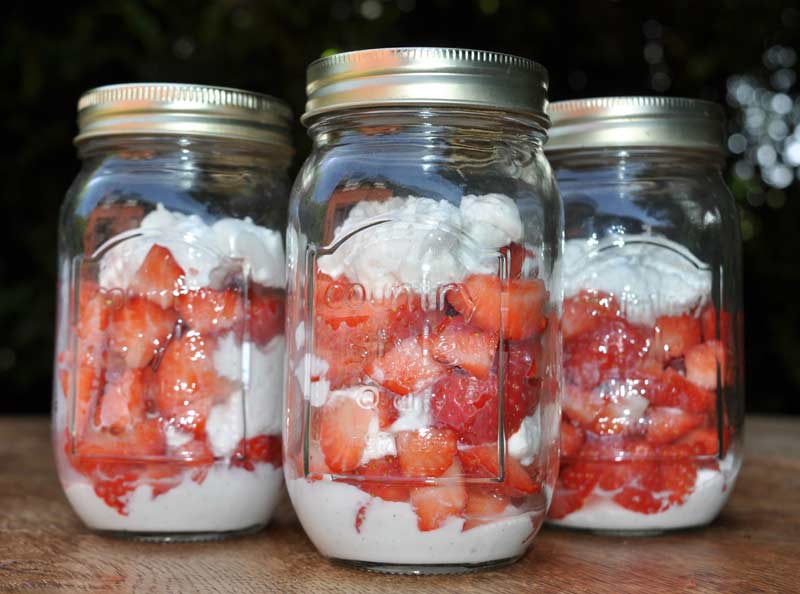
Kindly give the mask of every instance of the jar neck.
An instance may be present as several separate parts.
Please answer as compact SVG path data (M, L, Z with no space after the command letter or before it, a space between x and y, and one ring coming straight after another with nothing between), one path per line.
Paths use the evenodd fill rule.
M118 135L96 137L78 143L78 153L83 162L88 162L110 158L134 162L152 161L173 162L184 164L195 162L211 163L221 167L276 168L285 170L289 166L293 150L287 147L232 139L209 137L161 135Z
M723 154L705 151L670 148L635 148L629 149L610 148L606 149L590 149L561 151L546 154L560 182L569 181L572 177L584 180L587 173L591 173L594 178L608 176L616 181L626 178L649 178L687 176L715 176L721 174L724 163Z
M449 145L455 147L465 144L488 143L518 144L530 150L540 150L546 137L543 122L534 118L505 112L438 106L422 107L411 106L394 108L363 108L339 111L321 115L310 123L308 130L316 149L336 145L388 145L400 142L404 144Z

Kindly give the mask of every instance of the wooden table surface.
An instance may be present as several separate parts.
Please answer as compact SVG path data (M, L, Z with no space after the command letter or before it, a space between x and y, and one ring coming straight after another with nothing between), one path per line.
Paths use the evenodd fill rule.
M153 544L112 539L95 535L83 526L69 508L56 478L50 447L48 420L41 418L0 418L0 592L40 593L71 592L152 593L239 593L262 592L297 593L407 593L627 593L800 593L800 418L774 417L750 417L746 428L747 453L743 469L729 505L711 527L646 538L610 537L544 527L525 559L506 569L462 576L387 576L331 565L318 555L297 524L274 526L260 534L217 543Z

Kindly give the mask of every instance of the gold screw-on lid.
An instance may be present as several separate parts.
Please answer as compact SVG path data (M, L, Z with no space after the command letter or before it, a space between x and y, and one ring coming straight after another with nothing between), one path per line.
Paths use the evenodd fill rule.
M548 76L546 69L534 61L512 55L478 50L422 47L363 50L338 54L314 61L307 69L307 108L301 119L304 123L321 114L338 110L376 106L458 106L514 112L533 117L546 127L549 123L545 111L547 102Z
M562 101L551 103L548 110L552 123L545 151L549 153L560 151L601 148L634 148L655 147L691 149L723 153L725 149L724 111L717 103L685 98L635 96L631 97L609 97Z
M79 133L75 140L76 144L100 136L141 134L219 137L268 143L291 148L290 133L291 111L285 103L267 95L230 88L202 85L171 83L132 83L105 86L92 89L83 94L78 103L78 115Z

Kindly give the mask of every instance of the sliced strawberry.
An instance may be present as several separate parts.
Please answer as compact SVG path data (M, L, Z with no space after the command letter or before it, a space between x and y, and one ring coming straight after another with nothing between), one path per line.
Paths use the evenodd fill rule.
M379 459L373 459L356 469L355 474L364 477L364 480L354 484L371 495L388 501L405 502L409 500L410 495L409 486L395 482L403 476L398 458L394 456L387 456Z
M459 457L464 468L466 476L485 478L498 478L501 473L497 451L497 447L493 445L482 445L459 450ZM505 456L505 479L500 486L505 495L512 497L522 497L541 491L541 485L536 483L518 461L510 456Z
M714 411L716 404L715 394L698 386L673 369L668 369L659 377L649 379L645 394L652 404L657 406L678 407L690 413L701 413Z
M664 502L650 491L637 486L626 486L619 492L614 494L612 498L617 504L629 510L645 514L653 514L664 510Z
M480 379L487 379L494 360L499 338L498 334L493 332L486 332L468 325L460 318L448 318L437 331L437 335L433 338L433 355L435 359L449 366L457 366Z
M673 442L704 423L706 415L689 413L679 408L657 407L650 407L647 412L647 431L646 438L648 442L654 445L663 445Z
M205 422L216 398L222 398L231 392L234 385L217 375L213 363L214 341L191 330L180 338L171 340L160 361L157 373L157 407L163 417L170 422L185 430L192 431L200 438L204 435Z
M581 508L585 499L593 490L598 481L598 475L593 466L582 462L562 465L547 516L553 519L561 519Z
M145 402L145 388L142 369L126 369L121 376L107 383L100 401L95 412L95 425L108 430L113 434L118 434L130 429L132 425L144 417L146 407Z
M691 455L700 456L716 456L719 451L719 441L717 429L710 427L693 429L677 441L675 445L683 445L687 447ZM722 445L727 446L727 442Z
M591 428L603 405L602 399L595 395L593 391L583 389L574 385L568 384L564 386L562 397L562 410L567 418L577 423L584 428Z
M366 368L366 373L374 380L386 388L398 394L403 395L421 390L432 385L446 373L446 367L434 359L433 354L415 338L407 338L386 354L372 361Z
M450 480L450 482L435 486L418 487L411 489L410 498L411 504L418 517L418 528L422 531L434 530L442 526L448 518L461 515L464 511L467 501L467 492L462 480L462 471L461 466L457 458L452 458L452 464L442 476Z
M335 473L342 473L352 471L358 467L366 445L366 437L368 433L370 423L375 413L371 410L364 408L355 400L348 398L335 398L326 402L321 411L320 443L326 465Z
M698 344L701 340L701 331L700 320L688 315L664 316L656 318L655 331L653 342L652 351L661 355L664 361L683 356L690 348Z
M521 244L513 242L503 247L498 250L505 255L508 262L509 276L510 279L517 279L521 278L526 262L534 259L535 255L532 251Z
M281 437L278 435L259 435L251 438L240 440L231 458L230 463L231 467L239 467L252 472L255 470L255 465L260 463L269 464L277 468L281 467L282 463L281 454Z
M650 473L656 468L656 451L654 447L638 438L612 439L603 438L587 441L580 453L581 460L590 465L592 470L597 476L600 487L605 490L614 491L628 485L635 484Z
M594 330L604 321L620 317L620 308L616 300L612 295L602 292L591 290L586 290L564 300L561 326L564 339L569 339Z
M285 294L281 291L269 290L254 286L249 293L249 334L250 340L259 345L266 345L275 336L284 333L285 310Z
M724 350L720 342L716 340L710 340L690 348L686 353L685 358L686 376L689 381L707 390L717 390L717 373L719 368L720 377L725 378L725 355Z
M185 276L184 271L178 264L169 250L161 245L155 244L151 248L136 273L129 287L133 291L165 309L172 307L174 299L185 289Z
M468 494L466 506L464 513L465 521L462 530L466 531L481 525L487 524L498 519L505 511L510 504L510 502L508 498L496 493L488 492L482 489L468 489Z
M478 444L496 440L498 433L497 377L493 375L484 381L459 372L453 372L438 382L434 387L430 402L431 414L437 426L447 427L455 431L463 443Z
M648 337L644 329L635 326L622 319L603 320L593 331L565 341L563 352L564 376L567 382L586 389L593 388L609 378L623 378L629 375L630 371L636 368L648 352Z
M704 341L719 340L724 345L729 345L732 331L732 321L730 312L724 310L719 313L719 319L717 319L717 310L713 304L708 304L703 310L701 314L702 335Z
M507 364L504 381L505 403L505 427L507 435L511 435L518 430L524 418L534 412L539 400L541 382L536 377L536 362L534 358L536 347L528 341L524 342L510 341L507 345L507 350L506 354Z
M176 298L175 307L182 322L192 330L204 335L213 335L236 327L241 324L244 318L243 300L240 291L233 289L218 291L207 288L186 291Z
M585 432L580 428L567 421L561 420L560 443L561 457L564 458L575 456L580 450L585 440Z
M457 451L457 436L452 430L441 428L424 428L419 430L398 432L396 438L397 454L401 471L404 476L418 478L440 477L452 464Z
M88 458L90 465L93 458L126 460L127 461L164 455L166 450L166 443L160 422L156 419L142 419L127 431L117 434L113 434L109 431L88 427L79 438L76 444L76 452L78 456Z
M643 391L636 381L626 379L616 380L607 381L595 390L593 398L602 399L603 404L599 409L590 430L599 435L618 435L624 433L628 435L633 435L642 433L646 430L645 413L649 405L648 399L643 395Z
M538 279L512 279L506 282L493 275L474 274L467 277L457 290L448 293L448 300L453 307L464 316L466 321L491 332L502 332L505 338L515 340L527 338L543 331L546 324L544 308L548 298L548 293L542 281Z
M113 311L111 319L109 347L113 352L121 354L124 358L127 365L132 368L138 368L147 365L154 357L167 343L173 332L176 321L175 313L171 310L165 310L151 301L141 297L130 297L122 307Z
M378 408L379 426L381 430L387 430L399 417L399 413L397 401L397 396L391 392L386 390L380 390L378 401Z

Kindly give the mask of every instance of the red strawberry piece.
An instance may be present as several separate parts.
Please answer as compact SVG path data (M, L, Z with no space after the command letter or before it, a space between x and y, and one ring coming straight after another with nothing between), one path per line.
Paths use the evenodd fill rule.
M194 331L190 331L180 338L171 340L160 361L156 376L157 388L157 407L163 417L181 429L192 431L200 438L204 435L205 423L214 401L228 395L233 389L232 383L217 375L213 363L214 339L204 337Z
M433 340L433 355L435 359L447 365L459 367L476 377L480 379L487 379L494 360L499 338L498 334L493 332L486 332L468 325L460 318L449 318L442 324Z
M704 427L695 429L687 433L676 442L676 445L683 445L687 447L691 455L702 456L717 456L719 449L719 441L717 429L710 427Z
M636 484L641 478L646 476L653 471L656 466L656 451L651 445L636 438L602 438L586 442L580 454L581 459L591 466L592 471L596 473L600 487L605 490L614 491L626 485Z
M623 378L629 375L630 371L636 368L648 353L648 338L645 330L628 323L622 319L603 320L593 331L565 341L563 352L564 377L567 382L586 389L593 388L609 378Z
M507 366L504 380L505 402L505 428L508 435L515 433L519 428L524 418L534 412L539 400L540 382L536 377L536 363L534 357L535 346L527 342L516 342L512 341L507 344Z
M512 279L504 283L497 276L476 274L467 277L457 290L448 293L448 301L469 323L491 332L502 332L505 338L515 340L524 339L543 331L546 325L544 309L549 295L541 279Z
M585 432L579 427L577 427L570 422L562 420L560 432L560 443L561 457L566 458L574 456L579 452L585 440Z
M581 508L587 496L593 491L598 480L598 474L592 465L580 462L569 464L563 464L558 478L549 510L547 515L553 519L561 519Z
M664 509L664 502L659 498L655 497L651 491L635 486L626 486L619 492L614 494L612 498L617 504L629 510L645 514L652 514L660 512Z
M517 279L521 278L526 260L531 260L535 258L535 254L523 245L515 242L513 242L499 249L499 251L504 254L508 262L508 278L513 279Z
M620 308L616 300L612 295L602 292L591 290L584 290L574 296L564 300L563 311L561 325L564 339L569 339L594 330L604 321L620 317Z
M371 362L366 369L367 374L374 380L386 388L398 394L402 395L421 390L432 385L446 373L446 367L434 359L432 352L415 338L407 338L387 353Z
M489 523L498 519L505 511L510 504L509 499L497 493L489 492L482 489L468 489L468 494L466 506L464 513L465 521L462 530L466 531L481 525Z
M104 500L107 505L115 509L120 515L128 516L127 506L131 495L138 485L139 479L139 474L131 467L127 467L127 471L113 473L115 478L96 478L94 481L94 490L97 496Z
M697 465L691 457L691 449L685 445L668 445L661 448L659 452L660 459L654 471L643 477L640 481L641 486L655 494L661 499L662 509L666 509L674 504L683 504L694 489L697 473Z
M460 516L464 511L467 501L467 492L463 482L461 465L457 458L452 458L452 464L442 476L450 481L438 485L412 488L410 494L410 502L418 518L418 528L422 531L434 530L440 527L451 517Z
M120 376L106 383L104 391L95 412L95 425L105 429L114 434L118 434L127 430L144 416L146 408L145 399L144 371L140 369L126 369Z
M475 446L459 450L459 457L467 476L485 478L500 478L501 470L498 457L497 446L493 445L487 445ZM504 456L504 470L505 476L502 484L498 485L503 493L510 497L522 497L541 491L541 485L536 483L518 461L510 456Z
M673 369L668 369L659 377L648 379L645 393L652 405L672 407L679 407L690 413L701 413L715 411L716 399L714 394L698 386Z
M452 464L457 451L457 438L455 433L451 430L443 428L424 428L419 430L398 432L395 437L400 470L404 476L418 478L440 477Z
M719 313L719 318L717 318L717 310L713 304L706 305L701 314L702 335L704 341L716 340L720 340L723 345L729 345L732 331L732 318L729 312L724 310Z
M349 398L335 398L326 402L321 411L320 444L326 465L335 473L342 473L352 471L358 467L366 445L366 437L368 433L370 424L375 412L362 406L354 400Z
M430 402L431 415L437 425L455 430L462 442L470 444L478 444L496 440L498 433L498 420L497 377L493 375L484 381L457 371L449 374L435 385Z
M277 468L282 465L281 454L281 437L276 435L259 435L251 438L240 440L234 452L231 457L230 464L233 467L238 467L243 468L251 472L255 470L255 465L260 463L269 464Z
M673 442L704 423L706 415L689 413L679 408L657 407L650 407L647 413L647 431L646 438L648 442L654 445L663 445Z
M249 334L250 340L259 345L266 345L274 336L284 334L285 308L285 295L279 291L263 289L259 287L252 287L249 296Z
M178 264L169 250L161 245L155 244L151 248L137 271L129 288L133 291L166 309L172 307L174 299L185 289L185 276L184 271Z
M136 424L126 431L116 434L89 426L78 439L76 445L76 452L78 456L87 458L90 464L92 458L132 460L138 458L147 458L164 455L166 450L166 443L160 422L156 419L141 419Z
M664 361L683 356L690 348L701 342L701 333L700 320L688 315L664 316L656 318L655 331L651 351L662 356Z
M204 335L213 335L237 327L244 319L243 301L240 291L233 289L218 291L207 288L186 291L177 297L175 304L176 310L182 322L192 330Z
M399 479L403 477L398 457L393 456L388 456L378 459L373 459L356 469L355 474L361 477L365 480L353 483L372 496L378 497L387 501L404 502L409 500L410 493L408 485L399 483Z
M399 417L399 411L398 407L397 396L391 392L386 390L380 390L378 397L378 403L377 405L379 421L379 426L381 430L387 430Z
M131 297L122 307L113 311L111 318L109 348L114 352L123 356L127 365L132 368L142 367L148 364L160 350L164 348L172 334L176 323L175 313L171 310L165 310L151 301L141 297Z
M689 381L707 390L716 390L718 366L720 377L725 378L725 357L724 350L720 342L715 340L710 340L690 348L686 353L685 358L686 376Z

